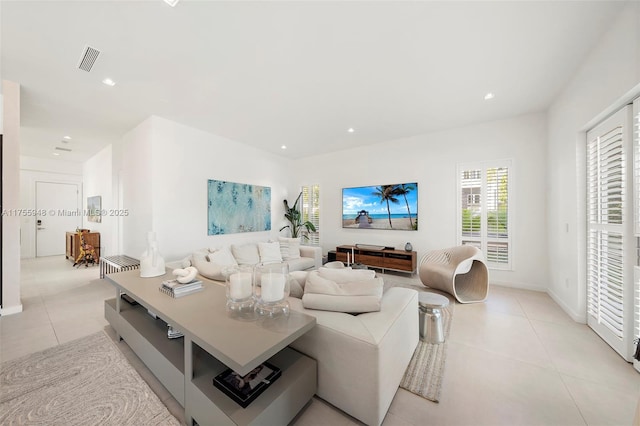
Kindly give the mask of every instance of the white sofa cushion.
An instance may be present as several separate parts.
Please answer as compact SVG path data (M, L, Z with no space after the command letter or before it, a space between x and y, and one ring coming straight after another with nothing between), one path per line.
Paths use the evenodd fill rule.
M279 237L278 240L280 244L281 253L283 260L289 260L296 259L300 258L300 238L293 238Z
M248 243L250 244L237 245L233 244L231 246L231 250L236 261L240 265L254 265L260 263L260 258L257 244Z
M318 271L311 271L307 276L302 299L303 305L306 309L312 309L352 313L359 313L379 311L380 309L383 290L383 278L358 279L361 274L352 273L353 281L344 281L339 283L332 280L321 277Z
M282 262L282 258L281 253L280 246L279 242L259 242L258 245L260 260L263 263L271 263Z
M312 271L308 273L305 288L305 294L310 293L340 296L374 296L381 297L383 290L383 282L382 278L378 278L360 279L355 273L353 280L346 280L339 282L322 277L318 271Z
M301 257L297 259L290 259L285 261L289 266L289 271L301 271L315 267L315 262L313 258Z
M334 281L338 283L370 279L375 278L375 270L359 269L354 270L350 267L342 268L330 268L322 267L318 269L318 271L320 277Z
M195 252L192 255L192 264L202 276L212 279L221 281L225 281L224 270L232 266L236 266L238 264L228 248L223 248L207 254L201 251Z
M224 247L219 249L210 249L210 253L206 256L210 263L215 263L225 265L237 265L237 263L229 248L228 247Z
M307 271L297 270L290 272L290 296L300 299L303 296L305 284L307 276Z
M348 313L363 313L380 311L381 302L381 298L377 296L355 296L333 295L305 293L302 298L303 306L307 309L330 311Z

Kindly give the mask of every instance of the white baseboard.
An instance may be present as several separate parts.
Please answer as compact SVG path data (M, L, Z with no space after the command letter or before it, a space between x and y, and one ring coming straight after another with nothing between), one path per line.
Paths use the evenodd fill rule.
M547 288L535 287L530 285L510 282L505 282L493 281L489 284L503 287L519 289L526 290L542 292L546 293L575 321L579 323L585 324L587 323L587 319L585 314L579 314L575 312L560 298L551 290ZM489 288L489 292L491 291Z
M552 299L575 321L582 324L586 324L587 322L586 314L579 314L574 311L561 299L550 289L547 289L547 292Z
M23 311L23 308L21 303L20 305L4 308L0 308L0 316L5 316L19 313Z
M529 284L515 283L514 282L490 281L489 286L490 284L489 291L490 291L491 286L494 285L502 287L524 290L542 292L546 292L546 288L541 287L537 287Z

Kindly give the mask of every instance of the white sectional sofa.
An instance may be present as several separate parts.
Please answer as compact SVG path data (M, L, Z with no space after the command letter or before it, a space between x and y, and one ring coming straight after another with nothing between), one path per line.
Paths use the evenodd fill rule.
M313 316L317 319L316 326L289 346L316 360L318 367L318 396L366 424L376 426L382 423L412 357L419 340L418 311L418 294L415 290L404 288L390 288L382 295L380 312L371 312L354 315L348 313L305 309L302 300L294 297L289 298L291 309ZM296 275L299 281L301 276Z
M292 288L289 302L291 309L316 317L317 322L315 327L289 346L316 360L318 367L318 384L317 395L352 416L368 425L378 426L382 423L416 347L419 339L418 320L418 294L415 290L404 288L391 288L382 294L376 307L377 311L357 314L305 308L302 298L308 274L315 274L309 270L321 267L321 252L319 247L300 246L300 259L289 259L292 278ZM187 266L187 262L199 268L203 267L204 258L210 258L209 263L234 261L240 264L268 260L269 254L264 245L262 252L246 245L240 247L232 247L228 250L208 250L195 252L187 259L167 265L174 268ZM224 279L212 277L220 268L217 264L204 276L224 286ZM293 287L293 281L298 283L296 292Z
M299 240L280 237L278 241L241 243L215 248L207 248L195 250L184 259L167 263L167 267L174 269L195 266L203 277L217 281L224 282L224 271L227 267L235 265L253 265L263 262L283 261L288 264L290 272L317 269L322 265L322 251L320 247L299 245Z

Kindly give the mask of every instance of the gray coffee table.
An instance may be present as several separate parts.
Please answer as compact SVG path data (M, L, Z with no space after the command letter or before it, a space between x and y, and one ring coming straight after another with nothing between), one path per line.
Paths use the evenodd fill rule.
M317 388L316 361L288 347L290 343L315 326L316 318L293 311L286 317L248 322L228 318L225 308L225 287L212 281L203 280L204 290L178 299L171 298L158 290L161 281L172 277L168 275L151 278L140 278L138 269L105 276L116 287L116 299L105 300L105 317L120 337L124 339L160 381L184 407L188 425L195 419L199 424L288 424L315 393ZM213 385L212 378L229 367L243 376L266 360L282 370L282 376L271 384L268 389L246 408L242 408ZM168 339L165 321L184 334L184 338ZM132 305L120 299L120 293L125 293L137 301L139 305ZM161 321L149 316L148 311L152 311Z

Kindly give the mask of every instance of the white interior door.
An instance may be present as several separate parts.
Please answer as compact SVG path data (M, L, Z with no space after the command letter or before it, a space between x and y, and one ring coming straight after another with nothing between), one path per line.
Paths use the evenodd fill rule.
M77 184L73 184L42 182L36 182L36 209L38 213L42 212L44 214L36 216L36 257L65 254L65 242L66 232L73 232L81 225L82 215L78 210L79 189Z

